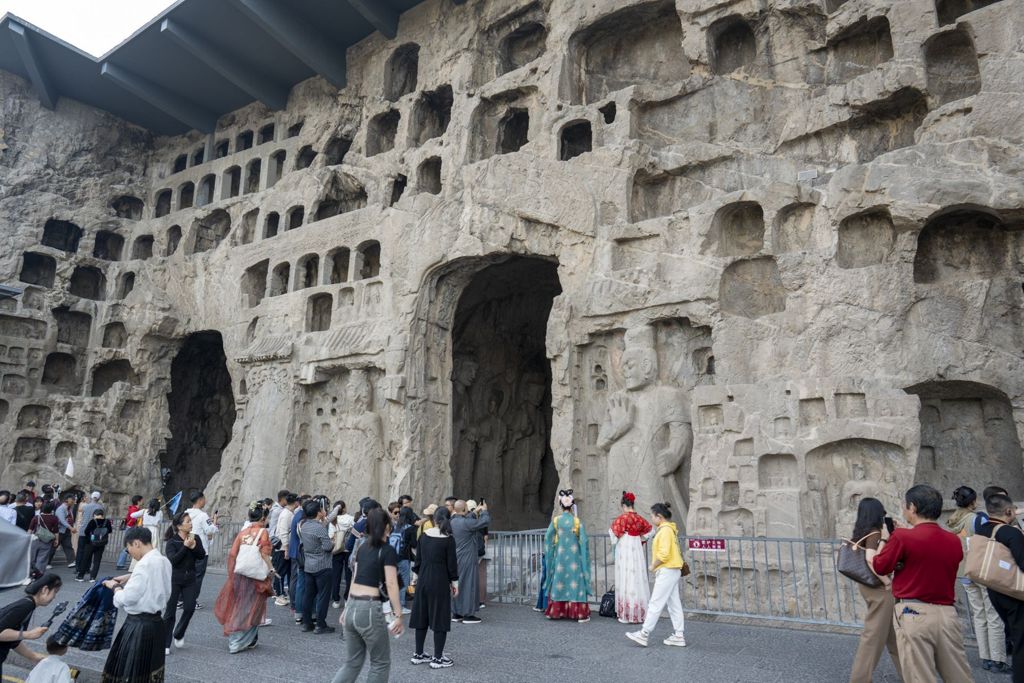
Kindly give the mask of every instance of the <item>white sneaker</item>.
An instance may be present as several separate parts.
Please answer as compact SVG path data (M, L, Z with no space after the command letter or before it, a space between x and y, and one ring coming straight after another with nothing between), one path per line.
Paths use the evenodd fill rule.
M169 656L171 653L171 649L169 648L165 648L165 656Z
M276 606L287 606L289 603L289 598L282 596L278 596L274 601Z
M686 641L684 635L680 634L673 634L664 640L663 644L671 646L686 647Z
M412 609L405 607L404 606L401 610L402 615L407 615L411 614Z
M643 647L648 647L648 635L641 630L633 632L627 632L626 637Z
M180 639L174 638L173 640L173 644L177 649L181 649L185 647L185 641L184 639Z
M269 626L273 623L271 618L265 618L261 624L258 626L263 627Z
M336 609L341 607L341 605L340 601L336 601L332 602L332 608L334 608Z

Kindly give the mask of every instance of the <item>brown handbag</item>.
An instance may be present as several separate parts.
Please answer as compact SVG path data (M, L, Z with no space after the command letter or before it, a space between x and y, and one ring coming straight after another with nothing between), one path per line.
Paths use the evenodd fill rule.
M1024 574L1015 561L1009 548L995 538L996 531L1005 524L997 524L990 537L974 534L966 539L968 548L965 566L965 576L973 582L997 592L1024 601Z
M867 587L878 588L884 585L883 580L874 573L868 563L866 556L866 550L861 545L867 538L880 532L874 531L855 542L844 538L837 553L836 562L836 567L839 573Z

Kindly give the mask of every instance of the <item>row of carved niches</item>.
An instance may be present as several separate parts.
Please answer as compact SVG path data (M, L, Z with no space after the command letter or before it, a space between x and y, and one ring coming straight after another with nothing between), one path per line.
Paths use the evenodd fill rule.
M695 393L699 428L695 437L695 459L690 492L694 500L690 522L695 533L830 538L852 524L858 498L872 495L893 509L912 478L913 461L909 454L917 435L915 400L901 392L860 386L853 382L845 386L833 383L787 388L777 385L743 386L698 389Z
M214 141L212 158L206 159L206 143L201 144L193 149L190 153L181 153L176 156L169 171L170 175L184 172L188 167L193 167L251 149L255 145L262 145L274 142L277 138L277 124L272 122L265 124L259 128L258 135L251 129L237 131L233 136L235 144L232 148L232 136L218 137ZM301 133L305 122L300 120L289 125L284 140L298 137Z
M271 259L264 259L246 269L241 284L242 304L248 307L258 306L266 297L273 297L304 289L355 281L379 278L381 273L381 246L377 240L368 240L359 244L353 251L347 247L335 247L324 254L308 253L297 258L294 262L282 261L270 267Z
M685 318L661 320L607 333L592 334L590 343L578 348L572 376L574 408L573 443L578 445L572 456L573 484L586 500L585 513L603 524L614 515L618 502L616 494L624 489L635 490L644 506L660 500L670 501L683 519L688 501L692 462L688 435L691 431L691 405L693 388L714 383L715 367L710 328L694 325Z

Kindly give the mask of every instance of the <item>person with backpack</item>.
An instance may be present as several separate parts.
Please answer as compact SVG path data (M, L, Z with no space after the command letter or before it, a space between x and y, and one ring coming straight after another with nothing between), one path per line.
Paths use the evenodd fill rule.
M403 506L397 509L395 527L389 535L389 543L395 550L399 558L398 569L402 585L407 588L400 589L400 602L403 614L411 614L411 609L407 606L408 600L407 587L411 584L412 574L413 549L416 543L416 527L417 517L411 508Z
M298 533L301 540L304 564L303 569L305 576L301 617L303 632L312 632L316 635L335 632L335 628L327 625L326 617L331 588L332 554L334 544L331 540L324 522L326 515L321 499L312 499L305 504L303 510L304 518L298 527ZM316 609L316 616L314 624L314 605Z
M1015 525L1016 509L1012 500L1005 494L993 494L985 500L988 520L978 528L977 535L993 539L1007 547L1017 565L1018 571L1024 571L1024 533ZM987 593L993 606L1005 624L1012 647L1012 680L1016 683L1024 683L1024 601L988 588ZM989 669L1009 673L1005 669Z
M88 570L92 582L96 582L103 553L113 531L110 520L106 519L104 511L102 507L94 510L92 518L85 527L84 533L80 542L79 553L79 561L76 578L76 582L83 582L86 571Z
M964 561L958 572L959 580L968 598L979 655L984 669L1000 673L1009 673L1010 668L1006 661L1006 648L1004 626L1000 617L988 596L987 588L973 582L964 575ZM979 527L988 521L987 514L979 525L979 514L976 510L977 504L977 493L968 486L960 486L953 493L953 499L957 508L950 516L946 523L947 528L961 538L965 558L970 537L974 535Z
M335 504L336 517L328 524L328 534L332 541L332 570L331 577L332 605L335 609L340 607L342 598L341 584L344 578L346 588L352 576L349 570L349 554L346 547L354 522L353 515L347 514L345 501L338 500Z
M34 535L32 546L32 569L30 578L35 579L43 575L57 546L57 540L60 528L60 521L54 513L56 506L55 502L51 500L43 502L42 512L31 520L28 531Z

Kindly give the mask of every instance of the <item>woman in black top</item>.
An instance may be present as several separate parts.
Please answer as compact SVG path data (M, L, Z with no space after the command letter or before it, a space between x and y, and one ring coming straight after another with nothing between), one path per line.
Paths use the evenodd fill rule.
M988 497L985 502L988 520L977 528L977 535L993 538L998 542L1006 546L1019 569L1024 572L1024 533L1016 525L1016 509L1013 502L1007 495L995 494ZM988 588L988 594L993 606L1005 624L1012 660L1012 680L1016 683L1024 682L1024 601ZM1009 673L1009 668L1004 666L989 666L989 670L1001 673Z
M453 661L443 653L447 635L451 628L451 598L458 595L458 570L455 541L451 535L450 515L446 508L438 508L433 516L434 526L420 536L413 571L416 575L416 589L410 624L416 633L416 649L411 661L414 665L429 662L431 669L453 667ZM428 629L434 631L434 657L425 656L424 649Z
M34 665L43 659L44 655L36 653L25 645L22 641L39 639L47 632L48 628L42 627L26 630L36 608L50 604L56 597L62 585L62 580L57 574L47 573L27 586L25 590L26 596L0 609L0 680L3 680L3 664L11 651L15 651Z
M106 517L101 507L95 511L92 520L88 522L79 547L80 560L76 580L80 582L84 580L85 572L89 570L92 582L96 581L104 550L113 531L111 523Z
M367 680L373 683L388 681L390 671L390 650L389 635L399 636L403 629L398 587L397 554L387 541L390 530L389 514L378 507L367 512L366 540L357 550L354 576L348 599L339 622L343 625L346 650L345 662L331 683L354 683L359 676L367 653L370 659L370 668ZM389 629L382 609L383 600L390 600L394 620ZM386 596L382 595L381 587L386 587Z
M187 512L183 511L175 515L165 537L165 553L172 566L172 589L164 612L165 632L165 654L169 654L172 640L177 648L183 648L185 632L195 611L198 594L196 576L196 563L207 555L199 536L192 533L192 521ZM175 629L176 609L179 599L182 603L182 615Z

